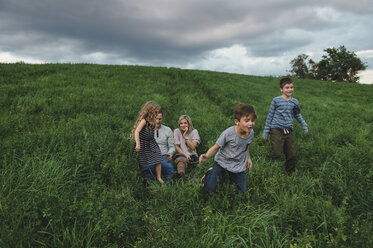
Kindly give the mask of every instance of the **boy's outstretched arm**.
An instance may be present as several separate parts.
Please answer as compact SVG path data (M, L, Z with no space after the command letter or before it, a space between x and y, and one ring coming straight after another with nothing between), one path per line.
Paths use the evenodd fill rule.
M207 160L215 154L220 148L217 144L214 144L205 154L201 154L199 160L200 164L201 163Z

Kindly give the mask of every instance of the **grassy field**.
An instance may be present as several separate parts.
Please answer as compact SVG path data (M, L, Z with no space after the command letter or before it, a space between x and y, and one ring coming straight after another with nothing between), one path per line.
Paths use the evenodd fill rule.
M0 247L373 247L373 85L364 85L306 80L296 80L294 97L299 100L303 116L309 127L310 135L303 135L299 123L295 123L295 135L298 160L297 172L289 177L284 171L283 160L267 161L264 156L271 146L261 138L271 99L279 94L279 78L253 76L172 68L75 64L55 64L33 65L20 64L0 64ZM214 159L189 170L186 177L165 185L153 184L144 188L136 170L137 164L130 154L133 143L129 135L141 106L148 100L154 100L164 108L164 124L176 129L178 117L183 114L190 115L201 136L200 153L206 151L216 140L222 131L233 124L233 107L242 102L254 105L258 115L255 128L256 136L250 148L254 168L247 174L249 194L247 202L240 199L234 186L227 184L219 189L217 193L207 197L201 193L199 179L212 164Z

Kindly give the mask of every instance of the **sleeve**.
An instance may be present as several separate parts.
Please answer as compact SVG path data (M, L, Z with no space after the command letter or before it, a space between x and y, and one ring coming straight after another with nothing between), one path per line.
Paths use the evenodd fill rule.
M174 145L180 145L181 143L181 134L179 130L180 129L175 129L174 132L174 136L173 134L174 138Z
M297 121L301 124L303 132L304 131L308 131L308 127L307 124L303 118L300 112L301 112L299 105L300 104L296 104L293 111L294 116Z
M172 155L175 153L174 136L173 133L171 129L168 129L168 135L167 139L168 145L168 152L166 152Z
M271 126L272 119L273 119L276 107L276 103L274 98L271 103L267 117L265 124L263 135L263 137L267 138L269 134Z
M198 142L196 143L200 144L200 137L198 131L199 130L194 129L190 134L190 140L193 142Z
M226 134L227 130L226 130L222 133L221 134L217 140L216 143L220 148L224 146L226 143Z

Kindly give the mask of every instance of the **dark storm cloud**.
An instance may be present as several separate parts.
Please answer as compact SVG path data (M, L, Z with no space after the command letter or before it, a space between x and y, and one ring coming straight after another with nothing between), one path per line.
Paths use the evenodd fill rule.
M346 24L338 19L333 19L326 10L330 9L340 13L347 13L351 15L369 15L373 12L372 5L365 0L351 1L299 1L295 0L277 1L251 1L193 0L187 1L155 0L109 0L105 1L91 0L0 0L0 50L34 57L38 55L40 60L54 61L69 60L78 61L86 55L97 53L106 54L108 63L122 59L152 63L180 63L209 51L238 44L249 48L252 55L261 57L281 55L285 52L309 45L315 40L314 32L341 27Z

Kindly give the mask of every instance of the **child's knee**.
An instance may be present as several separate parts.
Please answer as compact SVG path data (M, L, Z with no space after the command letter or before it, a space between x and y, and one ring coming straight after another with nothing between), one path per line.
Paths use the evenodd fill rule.
M205 191L210 192L215 192L217 188L218 181L216 175L213 173L212 172L211 168L206 174L205 177L204 187Z
M208 183L206 182L204 186L204 190L207 192L215 192L217 188L217 184L212 183Z

